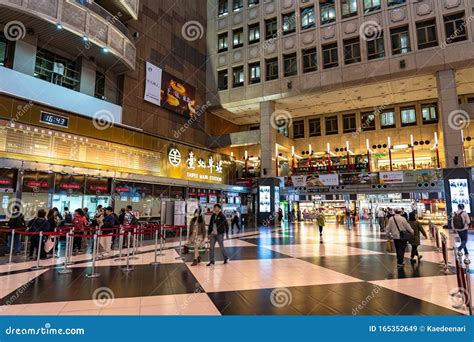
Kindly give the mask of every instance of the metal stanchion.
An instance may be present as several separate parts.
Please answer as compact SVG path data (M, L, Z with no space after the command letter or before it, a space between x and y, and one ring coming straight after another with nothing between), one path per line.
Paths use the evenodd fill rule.
M39 240L37 254L37 261L36 265L31 267L30 269L35 270L43 268L38 264L40 264L40 260L42 244L43 233L44 232L40 231L39 236Z
M159 256L163 256L167 254L163 251L164 249L164 239L165 229L164 227L160 225L160 241Z
M138 243L137 234L136 235L137 231L136 225L133 229L133 246L134 244L132 251L132 256L129 258L135 260L140 258L135 255L136 253Z
M466 305L469 313L472 317L472 292L471 287L470 270L469 266L470 264L470 259L466 256L464 260L465 267L466 287L466 293L467 291L466 298Z
M441 237L442 251L443 259L440 263L445 274L449 274L450 273L448 265L447 245L447 240L446 236L442 233L441 232Z
M180 227L179 244L179 256L174 258L177 260L178 259L184 259L182 255L182 231L183 227L181 225Z
M154 257L154 261L149 264L155 266L160 264L162 264L161 263L157 261L157 255L158 255L157 251L158 247L157 248L158 242L158 236L159 232L157 227L155 230L155 238Z
M72 258L73 246L74 232L72 228L70 231L69 239L70 237L69 247L66 251L66 252L68 255L67 261L68 265L72 265L73 263Z
M127 237L127 243L128 241L127 248L127 254L126 263L126 267L122 267L122 270L126 272L131 271L133 270L133 266L130 266L129 262L130 258L130 247L131 237L131 233L129 230Z
M126 259L123 257L122 256L123 236L123 228L122 226L120 230L119 241L119 253L118 258L115 258L114 261L121 261Z
M28 250L29 236L27 235L25 235L25 254L24 256L25 262L28 258Z
M9 260L8 264L12 264L13 249L14 243L15 233L15 229L12 229L11 234L10 247L10 251Z
M93 251L92 260L92 269L90 274L89 274L84 275L88 278L96 278L100 276L100 274L95 272L95 267L96 259L98 248L98 235L97 231L94 235L93 240L93 248L92 253Z
M67 274L72 272L72 270L67 268L68 262L68 258L69 240L70 242L69 236L69 232L67 232L66 235L66 242L64 260L64 265L62 270L58 271L59 274Z

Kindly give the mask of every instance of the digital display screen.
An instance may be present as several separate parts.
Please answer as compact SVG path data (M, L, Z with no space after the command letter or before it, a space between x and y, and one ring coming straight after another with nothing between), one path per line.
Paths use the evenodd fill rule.
M195 94L195 88L183 81L163 71L162 76L161 93L161 106L179 114L192 118L196 115Z
M271 197L270 190L271 190L270 186L260 186L259 189L259 211L262 213L270 213L271 211Z
M70 118L42 111L41 114L40 118L40 122L45 123L51 125L63 127L67 128L68 127L69 119Z
M469 191L468 184L468 179L450 179L449 182L450 194L452 209L455 212L458 208L458 204L464 204L465 208L464 209L467 213L471 214L470 201Z
M209 203L213 204L217 203L217 195L213 194L209 194Z

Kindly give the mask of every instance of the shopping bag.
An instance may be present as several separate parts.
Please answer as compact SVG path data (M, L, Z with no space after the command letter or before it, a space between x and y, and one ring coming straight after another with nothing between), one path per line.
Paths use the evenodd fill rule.
M393 241L391 240L387 240L386 243L386 251L389 253L393 253L394 248L393 245Z

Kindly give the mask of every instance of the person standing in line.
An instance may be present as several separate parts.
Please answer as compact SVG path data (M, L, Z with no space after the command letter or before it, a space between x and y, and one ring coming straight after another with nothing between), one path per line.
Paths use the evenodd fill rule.
M46 211L43 209L39 209L35 218L31 220L28 224L27 232L37 233L41 232L48 231L49 227L48 219L47 221L46 216ZM39 245L40 237L39 235L31 235L29 240L30 242L30 248L29 255L30 259L33 259L33 255L35 250L36 249L39 254L41 259L46 259L46 254L43 247L39 251L38 249Z
M26 227L24 216L20 211L19 205L14 205L12 208L12 213L10 218L8 222L8 227L13 230L14 229L22 229ZM13 252L20 255L21 247L20 234L15 231L14 237L12 242L12 233L8 233L7 240L7 248L6 255L10 254L11 245L13 242Z
M214 213L211 218L208 230L208 234L210 242L209 262L206 266L210 266L215 264L215 246L216 242L218 243L222 254L224 258L224 264L227 264L229 259L227 256L224 245L224 234L228 229L228 225L227 220L225 216L222 212L221 205L216 203L213 208Z
M87 225L87 221L84 213L82 209L76 209L74 213L73 222L74 231L74 235L83 235L83 231ZM81 251L82 243L82 237L78 236L73 237L73 251L76 253Z
M464 250L464 254L467 256L470 254L467 248L468 234L468 230L471 222L469 216L465 210L464 204L460 203L458 206L458 210L453 214L452 219L452 226L458 234L461 241L460 245L458 248L458 253Z
M377 212L377 218L380 231L380 232L384 232L385 230L385 216L386 218L385 210L381 207L380 207Z
M118 217L118 222L120 225L124 225L125 220L125 216L126 212L125 208L121 208L120 213Z
M116 222L116 218L113 211L113 207L106 207L105 210L105 216L103 220L103 225L100 227L106 230L101 231L101 235L107 235L100 238L100 244L103 250L102 256L104 257L108 256L111 250L112 238L111 234L115 232L110 228L114 228Z
M403 207L401 209L401 216L405 218L408 222L409 219L409 216L407 212L406 213Z
M194 217L192 219L190 223L189 240L187 244L189 246L194 246L194 258L193 262L190 266L195 266L201 262L201 258L199 250L205 247L206 229L204 219L201 213L200 209L196 209L194 213Z
M408 222L412 228L414 232L414 233L413 237L409 240L410 245L412 246L410 262L414 263L416 262L415 257L415 255L418 259L419 263L422 258L418 251L418 247L421 243L420 238L420 232L427 240L427 234L422 225L417 219L417 215L415 211L412 211L408 216Z
M320 238L323 234L323 230L325 225L325 220L323 212L323 211L320 207L319 212L317 218L317 223L319 227Z
M68 207L64 207L64 224L71 225L73 221L73 216L71 212L70 212Z
M395 247L397 256L397 267L402 267L405 265L404 260L404 255L408 240L407 236L407 232L413 235L414 231L410 225L401 215L401 209L396 209L394 214L389 220L387 226L387 237L394 240Z

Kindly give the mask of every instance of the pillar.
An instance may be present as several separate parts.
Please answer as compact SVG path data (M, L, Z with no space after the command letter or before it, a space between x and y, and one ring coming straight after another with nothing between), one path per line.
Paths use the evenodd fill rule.
M37 47L37 38L34 36L26 34L24 38L15 42L14 56L13 63L13 70L14 70L27 75L34 76L36 59Z
M439 131L442 132L440 144L440 154L444 155L445 164L444 167L449 168L464 167L463 152L463 145L461 129L457 127L453 123L453 115L457 115L455 111L459 111L457 88L456 87L455 71L452 69L448 69L437 72L438 103L440 119L438 126ZM458 164L454 163L457 158Z
M260 103L260 141L261 155L260 153L261 161L261 177L276 177L276 138L277 131L274 123L272 123L273 118L272 115L275 111L275 105L274 101L265 101Z
M96 95L95 94L96 70L95 64L90 61L86 58L82 56L80 66L81 70L80 75L80 92L92 96Z

